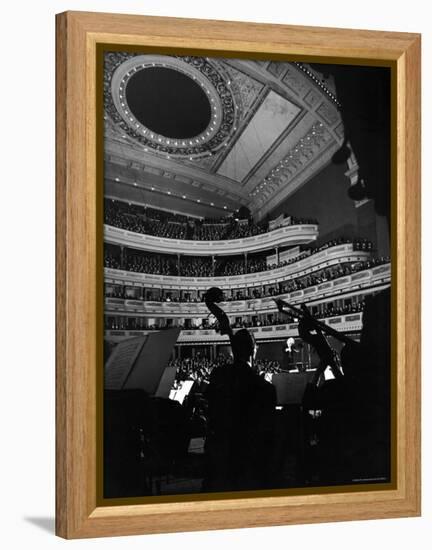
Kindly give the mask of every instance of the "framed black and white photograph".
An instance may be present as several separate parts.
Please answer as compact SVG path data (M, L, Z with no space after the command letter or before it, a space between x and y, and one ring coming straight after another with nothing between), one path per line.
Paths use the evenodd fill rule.
M317 506L317 518L380 517L384 514L408 514L401 491L418 483L407 472L418 448L414 439L409 458L402 454L408 445L407 422L410 417L416 438L417 408L408 411L404 401L416 387L418 364L409 364L402 346L416 336L400 329L409 274L404 270L408 237L417 250L416 232L407 235L404 208L410 208L403 171L407 161L415 181L415 158L397 156L407 116L414 116L418 107L415 97L410 115L400 106L405 79L396 51L378 57L364 36L363 49L342 54L346 31L340 31L339 51L321 53L317 44L298 28L280 28L286 49L255 48L223 47L216 39L222 28L208 21L207 31L215 30L214 43L191 36L190 47L146 38L160 26L167 32L174 28L171 20L69 13L58 17L59 57L72 50L61 50L66 25L79 30L76 40L87 57L87 99L80 128L86 144L81 159L90 186L81 204L84 222L69 221L86 240L87 276L83 278L66 271L84 291L78 301L89 300L85 316L77 301L70 317L87 325L86 336L75 344L92 365L85 374L58 375L67 387L73 376L84 376L83 392L72 399L75 421L79 403L85 404L86 463L75 467L84 475L88 506L95 509L79 530L67 532L60 514L58 530L64 537L195 529L189 519L207 516L196 528L266 524L305 521L307 506ZM303 37L310 50L299 52L288 46L290 32ZM227 37L236 26L252 43L253 25L226 24ZM110 30L116 21L132 28L128 41ZM171 526L166 506L189 515ZM174 33L191 33L196 25L184 19ZM92 26L105 38L82 40ZM60 218L74 195L70 194L59 207ZM411 378L400 394L399 377ZM418 291L412 274L413 308ZM262 34L277 32L272 26L262 26ZM381 501L383 508L369 509L371 501ZM84 245L75 237L73 255ZM131 522L121 527L122 509ZM59 112L60 144L65 131ZM323 513L328 497L335 507ZM142 40L137 39L136 24L143 32ZM416 35L402 35L410 44ZM68 422L60 411L58 423ZM61 460L72 460L60 450ZM91 272L91 286L84 281Z
M390 309L391 302L390 203L390 68L384 67L341 66L278 61L194 56L177 56L109 51L104 53L104 365L104 497L151 496L391 482L391 420Z

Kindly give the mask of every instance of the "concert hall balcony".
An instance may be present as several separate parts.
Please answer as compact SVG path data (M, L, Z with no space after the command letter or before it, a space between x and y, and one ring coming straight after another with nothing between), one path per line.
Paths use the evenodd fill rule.
M289 337L294 337L298 336L298 324L295 320L294 322L282 323L274 325L252 327L248 329L254 334L255 339L261 343L283 340ZM207 329L186 329L181 331L177 343L178 346L196 344L228 344L228 336L222 335L214 329L209 328ZM330 326L344 333L357 333L361 331L362 325L362 311L357 313L327 317L320 319ZM105 332L105 338L112 342L120 341L127 337L131 337L149 333L153 330L139 329L107 329Z
M389 285L391 273L391 263L383 263L370 268L358 271L317 284L289 292L284 292L284 287L274 288L271 293L259 298L255 298L251 296L240 299L229 299L223 303L223 307L227 314L233 316L251 315L251 312L258 312L264 314L270 314L277 310L274 298L279 297L293 304L307 303L316 304L320 302L326 302L330 299L340 297L346 299L371 290L375 292ZM176 318L183 318L204 317L209 314L207 308L203 302L175 302L170 299L163 301L149 301L106 296L105 301L105 310L107 314L121 312L135 313L149 317Z
M231 216L215 219L190 217L173 212L163 211L134 204L129 204L115 200L106 200L104 209L105 219L105 241L147 251L192 255L231 255L246 252L255 252L278 246L313 243L318 237L318 222L314 219L296 218L292 216L282 215L268 222L255 223L250 219L242 219Z
M315 242L318 236L318 226L314 224L301 224L282 227L268 232L249 237L229 240L208 241L173 239L144 234L136 233L127 230L105 225L104 238L105 242L158 253L203 256L232 255L262 251L281 246L293 246Z
M254 288L262 293L263 287L285 283L293 279L312 275L316 271L335 268L341 264L348 265L360 266L369 261L372 267L377 260L371 260L371 252L367 250L359 250L355 243L347 243L330 246L311 254L298 256L302 259L295 258L282 264L264 264L264 270L239 275L186 277L172 274L148 273L141 273L120 268L120 262L105 262L114 267L105 267L105 282L117 285L125 285L153 289L161 288L181 291L182 296L186 296L186 301L191 294L200 300L203 292L212 286L217 286L233 295L233 291L246 288ZM169 273L169 268L164 270Z

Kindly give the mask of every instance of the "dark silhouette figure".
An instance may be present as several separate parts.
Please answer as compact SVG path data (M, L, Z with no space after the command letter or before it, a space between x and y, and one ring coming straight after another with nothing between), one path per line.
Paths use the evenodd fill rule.
M161 477L172 472L175 464L186 455L189 439L189 426L186 411L179 403L168 399L151 397L141 390L105 390L104 395L104 498L131 497L158 494L158 484Z
M314 381L307 387L303 402L304 410L320 410L320 419L316 421L317 443L315 450L315 472L319 484L389 481L391 472L390 455L391 384L390 359L390 287L374 296L368 297L366 301L360 343L346 344L341 353L342 371L338 373L332 361L332 351L307 316L300 321L299 333L303 339L313 345L320 358ZM324 370L330 366L335 378L326 381L323 376Z
M391 330L390 317L391 294L390 287L373 296L367 298L363 318L363 325L358 352L355 354L346 349L342 355L343 364L350 391L350 412L352 440L352 455L350 459L354 478L365 478L378 481L382 478L389 478L391 469Z
M271 485L271 466L274 432L274 414L276 402L275 388L254 370L253 363L257 349L253 336L245 329L241 329L231 337L234 364L218 367L213 370L207 392L208 404L208 433L206 443L206 475L203 485L203 491L226 491L262 489Z

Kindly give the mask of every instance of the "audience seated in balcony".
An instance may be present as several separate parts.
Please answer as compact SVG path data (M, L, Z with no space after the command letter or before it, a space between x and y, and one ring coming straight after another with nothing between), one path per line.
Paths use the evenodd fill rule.
M232 216L218 219L204 218L195 218L142 206L127 203L111 199L105 199L104 218L106 224L123 229L134 232L152 235L165 238L211 241L238 239L254 236L268 231L268 223L264 222L256 223L251 220L236 220ZM317 224L317 220L309 219L303 219L291 217L291 225L308 224Z
M115 269L121 269L121 262L120 257L116 255L109 251L105 250L104 257L104 266L108 268Z
M125 270L140 273L148 273L162 275L177 275L177 271L175 262L166 256L135 253L130 253L126 256L125 265Z
M209 277L213 276L214 272L213 264L211 258L192 257L186 256L182 258L180 264L180 271L178 275L188 277Z
M194 277L233 276L266 271L291 265L311 255L334 246L346 243L352 243L355 251L372 251L373 247L372 243L365 239L350 240L340 237L318 247L312 247L289 259L268 265L265 255L249 255L246 263L244 258L229 257L224 259L218 258L213 262L210 257L198 257L182 256L180 262L173 256L168 256L138 251L130 251L126 254L122 267L119 252L105 250L105 267L117 269L124 269L135 272ZM371 259L367 264L367 268L387 261L387 257L378 259ZM337 276L343 275L341 271ZM178 268L180 264L180 273Z
M138 330L142 331L167 329L173 326L171 323L167 323L163 319L160 325L148 325L146 317L109 316L105 316L105 328L108 330ZM298 320L293 313L285 314L281 317L277 314L262 314L261 317L257 315L252 317L242 318L232 323L232 328L236 329L247 328L256 328L297 323ZM318 310L313 313L316 318L323 319L337 316L355 314L363 311L365 303L362 299L361 301L355 303L351 302L341 307L330 302L325 305L317 306ZM218 325L217 321L212 322L206 321L198 325L187 325L179 323L175 325L184 330L194 331L199 330L218 330Z
M244 260L228 260L224 262L217 260L214 264L210 258L188 257L183 257L180 262L180 272L178 261L172 257L139 252L125 254L124 269L128 271L161 275L168 275L188 277L230 276L272 269L265 264L265 259L261 258L248 260L246 269ZM389 262L389 257L379 257L357 262L343 263L314 272L307 275L295 278L266 289L256 288L236 291L232 296L226 296L225 301L230 301L269 297L279 294L289 293L317 285ZM120 269L120 258L112 252L105 251L105 267L116 269ZM163 301L181 301L198 302L198 298L191 298L191 294L182 299L165 295ZM159 299L151 297L151 302Z

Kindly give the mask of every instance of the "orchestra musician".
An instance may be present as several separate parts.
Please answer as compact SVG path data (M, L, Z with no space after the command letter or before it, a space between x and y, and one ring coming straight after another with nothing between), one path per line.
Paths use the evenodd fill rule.
M216 306L215 299L222 302L222 295L211 288L205 299L208 308L217 318L222 332L229 335L234 360L233 364L220 366L212 371L206 396L208 400L208 431L206 441L206 473L202 488L203 492L218 491L249 490L265 488L271 484L272 469L271 465L274 433L274 417L276 401L276 394L274 386L259 375L254 366L257 347L253 334L246 329L240 329L234 334L229 325L229 321L222 309Z
M385 321L390 313L390 287L374 296L367 297L360 343L315 319L303 305L301 310L281 300L275 300L281 313L286 307L296 312L300 318L298 330L301 338L313 346L319 358L313 381L308 385L303 400L304 411L319 411L320 415L318 440L319 456L316 467L320 482L342 483L365 479L372 480L388 480L390 473L390 327ZM345 344L339 357L324 334L333 336ZM329 370L333 373L329 380L324 374Z

